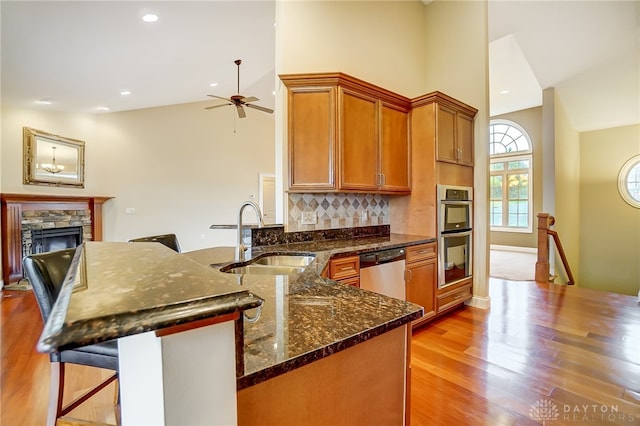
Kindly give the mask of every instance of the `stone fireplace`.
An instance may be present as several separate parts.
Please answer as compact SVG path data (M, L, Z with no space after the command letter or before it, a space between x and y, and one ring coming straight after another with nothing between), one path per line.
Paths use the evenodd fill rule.
M29 254L74 247L85 241L102 241L102 205L112 197L84 197L16 194L0 194L1 205L2 265L2 273L3 285L19 281L22 277L22 257Z

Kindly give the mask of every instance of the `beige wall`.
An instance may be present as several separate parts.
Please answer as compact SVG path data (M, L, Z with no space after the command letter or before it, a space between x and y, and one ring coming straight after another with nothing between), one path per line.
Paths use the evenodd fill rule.
M556 94L555 101L555 213L556 222L554 228L558 233L576 282L580 285L580 216L578 212L580 204L580 135L572 126L564 109ZM558 277L557 282L567 282L567 278L559 256L557 256L555 273Z
M532 232L525 233L519 232L490 232L490 244L497 245L537 248L536 214L542 211L542 111L542 107L536 107L492 117L490 119L503 119L512 121L518 124L526 130L530 137L533 149L533 158L532 162L533 170L533 227Z
M258 172L274 172L274 121L271 115L248 111L246 120L234 118L235 109L203 110L211 102L202 102L100 115L51 113L33 110L2 109L2 192L77 195L99 195L116 197L104 205L104 239L111 241L123 241L135 237L172 231L178 235L182 249L186 251L210 246L235 245L235 231L209 230L211 224L236 224L238 206L252 194L258 199ZM34 127L51 133L86 141L86 185L84 189L46 187L22 184L22 126ZM125 208L136 208L136 214L125 214Z
M619 195L617 184L618 174L623 164L630 158L640 153L640 126L636 125L586 132L580 135L580 154L581 172L580 195L580 286L632 295L637 295L640 288L640 210L629 205Z
M343 72L408 97L417 96L425 92L426 79L424 73L427 58L425 45L424 5L420 0L404 1L284 1L276 3L276 43L277 57L276 74L326 72Z

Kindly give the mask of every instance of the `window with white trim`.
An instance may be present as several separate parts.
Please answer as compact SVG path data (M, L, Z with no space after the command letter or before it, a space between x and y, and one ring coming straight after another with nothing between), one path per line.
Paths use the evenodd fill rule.
M532 146L529 136L523 128L514 122L506 120L491 120L489 145L490 153L490 223L491 231L516 232L532 232L533 201Z
M618 178L618 189L623 199L630 205L636 208L640 208L640 155L636 155L626 162L621 169Z

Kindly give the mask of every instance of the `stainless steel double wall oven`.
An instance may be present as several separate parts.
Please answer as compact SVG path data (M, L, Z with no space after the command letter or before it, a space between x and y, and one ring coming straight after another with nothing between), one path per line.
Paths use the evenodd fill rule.
M472 244L473 188L467 187L444 185L437 185L438 207L439 267L439 277L438 288L443 288L471 277L472 271Z

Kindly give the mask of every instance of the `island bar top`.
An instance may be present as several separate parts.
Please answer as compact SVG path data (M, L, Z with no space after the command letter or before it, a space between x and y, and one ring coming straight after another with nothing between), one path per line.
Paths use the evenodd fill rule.
M254 322L245 321L243 362L244 370L237 380L238 391L321 359L390 331L421 317L424 309L420 306L324 278L322 274L333 256L348 256L383 249L403 247L433 242L435 238L397 234L391 234L383 237L349 238L264 246L252 249L252 258L273 254L313 253L316 258L302 273L282 276L264 275L241 275L219 272L221 276L232 277L241 285L263 298L264 302L258 316L255 310L247 312L248 316L257 316ZM216 270L234 261L234 247L217 247L184 253L188 257Z
M59 296L54 305L37 347L40 352L51 352L78 347L122 337L240 312L260 306L263 300L245 288L240 287L231 280L220 279L220 274L211 268L200 264L160 244L153 243L99 242L85 242L77 250Z
M218 271L221 266L233 262L234 247L220 247L179 254L157 243L124 243L86 242L76 254L62 292L45 327L38 349L46 352L94 343L244 310L243 331L237 385L239 390L288 372L388 332L421 317L424 312L420 306L347 285L322 277L322 273L332 256L351 255L383 248L400 247L432 242L433 238L392 234L382 237L266 246L254 251L253 257L270 253L289 253L312 252L316 259L301 273L287 276L230 274Z

